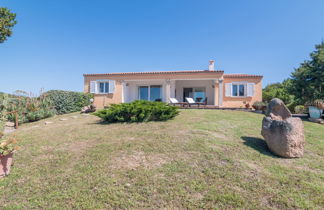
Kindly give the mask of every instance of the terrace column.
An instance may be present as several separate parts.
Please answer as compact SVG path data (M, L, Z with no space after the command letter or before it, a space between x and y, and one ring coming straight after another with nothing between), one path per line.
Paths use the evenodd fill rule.
M170 89L171 93L170 94L170 98L176 98L175 94L176 86L175 85L176 81L175 80L171 80L171 82L170 87L171 85Z
M213 80L214 92L214 104L212 105L217 106L219 105L219 81L217 80Z
M169 103L170 102L171 92L171 83L170 79L168 79L166 80L165 91L165 102Z
M219 95L218 106L221 107L222 107L223 97L223 78L221 78L217 81L219 81Z
M121 94L122 98L121 102L123 103L127 102L125 101L126 97L126 84L124 80L122 80L120 81L122 88Z

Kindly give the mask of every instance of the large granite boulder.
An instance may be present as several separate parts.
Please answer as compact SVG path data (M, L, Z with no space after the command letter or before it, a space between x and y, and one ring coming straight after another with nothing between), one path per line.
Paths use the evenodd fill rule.
M268 105L267 113L262 122L262 129L261 133L265 140L270 150L277 155L284 157L290 158L299 157L303 156L305 140L304 137L304 127L301 118L293 118L289 110L285 105L280 99L274 98L276 99L272 99Z

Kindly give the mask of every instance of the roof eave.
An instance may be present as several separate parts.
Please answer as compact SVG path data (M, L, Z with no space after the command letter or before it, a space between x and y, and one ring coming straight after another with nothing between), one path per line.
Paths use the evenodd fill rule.
M148 72L128 72L122 73L124 72L118 73L111 73L93 74L83 74L84 77L89 76L122 76L139 75L146 75L163 74L192 74L207 73L222 74L225 72L221 70L208 71L210 70L193 70L191 71L166 71Z

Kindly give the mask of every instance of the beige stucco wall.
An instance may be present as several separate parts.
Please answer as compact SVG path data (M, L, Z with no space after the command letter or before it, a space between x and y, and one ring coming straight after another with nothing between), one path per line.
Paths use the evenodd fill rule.
M223 86L223 107L234 108L238 108L242 107L243 109L245 106L245 104L249 103L252 107L252 104L256 101L262 101L262 78L258 77L254 78L228 78L224 77ZM229 97L225 96L225 84L227 83L231 83L234 82L244 82L255 83L254 92L254 96L252 97Z
M212 80L179 80L175 82L176 92L176 96L177 100L181 102L184 101L183 98L183 89L186 88L204 87L206 91L206 93L207 101L208 105L214 105L214 96L215 96L214 92L215 82Z
M202 72L200 73L192 73L170 74L138 74L134 75L130 74L102 75L84 75L84 92L90 92L90 81L101 80L116 80L114 94L95 94L94 99L94 103L98 108L102 108L107 105L112 104L121 103L123 95L123 87L122 82L125 81L126 86L125 86L127 94L124 97L126 102L134 100L137 98L137 88L136 84L147 84L147 81L152 80L151 83L154 84L158 83L162 85L164 91L167 80L177 80L175 83L177 91L177 97L179 101L182 101L182 92L183 88L189 85L193 85L193 87L206 86L206 90L208 99L208 104L218 103L218 94L214 91L220 89L216 83L212 89L213 81L222 78L223 74L222 72ZM262 77L240 78L230 78L225 76L223 83L223 98L222 107L243 107L245 106L244 102L248 103L251 105L256 101L262 101ZM225 84L238 81L247 82L251 82L255 83L255 95L252 97L225 97ZM190 81L187 79L195 79L197 80ZM200 78L205 80L198 81L199 77ZM165 97L165 93L163 93L163 97Z
M102 108L107 105L112 104L121 103L122 101L123 92L122 81L124 81L130 85L126 87L128 93L131 88L134 81L146 81L152 80L153 81L163 80L163 90L165 86L165 81L169 79L171 80L178 79L197 79L201 78L206 79L210 78L211 79L217 79L223 76L223 72L211 72L205 71L207 72L191 73L167 74L134 74L136 75L128 74L104 75L84 75L84 92L90 92L90 81L101 80L114 80L116 81L114 94L95 94L94 99L94 103L98 108ZM125 96L126 100L131 96ZM152 82L153 85L157 82ZM134 93L134 90L130 91Z
M120 80L116 80L115 85L115 92L112 94L95 94L94 97L94 104L97 106L95 107L102 108L110 104L117 104L122 102L122 84ZM96 80L100 80L107 79L109 78L100 78L102 77L98 78L85 79L84 88L84 92L90 93L90 81Z

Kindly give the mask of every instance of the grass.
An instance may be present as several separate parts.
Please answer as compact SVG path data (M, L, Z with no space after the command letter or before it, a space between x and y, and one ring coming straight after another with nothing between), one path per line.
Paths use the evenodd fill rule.
M103 124L95 116L83 116L75 113L23 125L15 134L21 142L22 149L14 157L15 164L9 177L0 181L0 209L20 209L49 208L54 209L77 208L81 209L126 208L207 208L290 209L294 208L313 209L321 209L324 205L324 132L323 125L308 122L304 122L307 142L304 157L297 159L283 159L271 154L260 134L262 115L246 112L211 110L183 110L176 119L165 122L153 122L137 124ZM44 121L53 121L53 124L44 125ZM59 121L63 116L68 121ZM76 120L71 116L77 116Z

